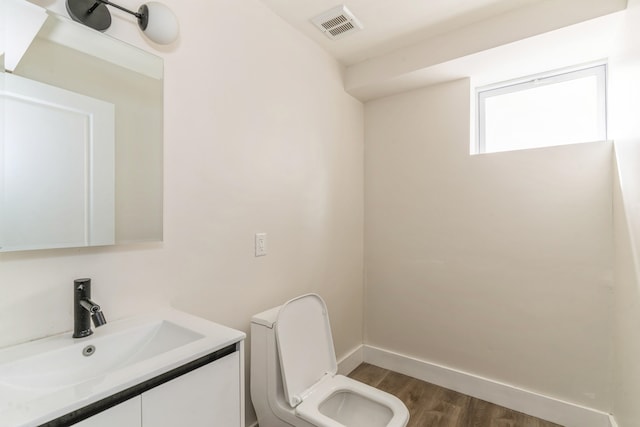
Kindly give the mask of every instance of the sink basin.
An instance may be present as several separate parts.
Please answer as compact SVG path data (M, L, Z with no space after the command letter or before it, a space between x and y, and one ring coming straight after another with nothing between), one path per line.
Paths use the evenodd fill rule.
M234 343L244 339L244 333L180 312L170 310L161 313L111 322L100 328L96 328L94 334L86 338L74 339L67 333L0 350L0 418L2 427L30 427L39 425L145 381Z
M97 331L95 336L69 342L66 336L60 337L62 341L67 341L68 345L28 357L21 358L12 363L0 365L0 386L21 389L58 389L100 377L108 372L123 368L182 346L204 337L205 336L165 320L158 320L109 334L98 336Z

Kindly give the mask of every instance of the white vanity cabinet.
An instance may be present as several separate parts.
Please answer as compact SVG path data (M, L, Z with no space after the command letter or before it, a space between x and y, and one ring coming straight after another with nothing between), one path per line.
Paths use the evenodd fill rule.
M166 427L187 426L192 427L225 426L241 426L241 403L240 364L239 351L172 380L143 394L142 399L142 427Z
M141 396L136 396L118 405L108 409L74 425L76 427L142 427L141 416Z
M178 426L201 427L223 426L228 427L244 427L244 386L243 341L234 345L235 350L219 358L191 369L187 365L177 369L178 374L155 378L149 381L150 385L144 383L132 388L132 392L125 391L122 395L123 402L102 411L74 425L80 427L174 427Z
M110 322L97 330L89 338L73 339L72 331L0 350L0 427L244 427L245 394L244 367L244 332L169 308L159 308L154 312Z

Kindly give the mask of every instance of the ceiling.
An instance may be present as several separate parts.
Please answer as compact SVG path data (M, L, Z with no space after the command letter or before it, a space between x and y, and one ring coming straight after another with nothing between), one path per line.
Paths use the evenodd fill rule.
M438 35L446 33L532 3L538 3L545 0L343 0L343 4L363 23L364 29L338 40L331 40L321 33L309 20L315 16L340 4L338 0L261 0L270 8L296 29L315 41L344 65L349 66L371 58L387 54L398 49Z

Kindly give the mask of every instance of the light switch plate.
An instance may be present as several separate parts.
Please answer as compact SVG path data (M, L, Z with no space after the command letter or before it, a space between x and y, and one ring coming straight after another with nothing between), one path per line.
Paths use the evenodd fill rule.
M255 236L255 257L264 256L267 254L267 249L266 244L267 234L265 233L256 233Z

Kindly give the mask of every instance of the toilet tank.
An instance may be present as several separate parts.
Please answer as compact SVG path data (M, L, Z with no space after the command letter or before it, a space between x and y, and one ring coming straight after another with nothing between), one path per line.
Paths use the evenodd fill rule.
M268 381L269 376L277 378L278 372L269 373L269 369L279 371L278 367L273 365L273 361L277 360L274 331L274 327L280 307L276 307L255 315L251 318L251 338L250 393L252 402L260 423L266 425L282 425L282 421L278 420L275 416L269 402L269 392L275 395L282 394L281 390L278 394L278 381Z
M273 308L253 316L251 320L251 384L252 400L266 399L267 387L267 374L269 369L276 369L270 361L277 360L275 341L275 334L273 329L277 319L277 315L280 307ZM254 390L255 388L256 394L254 399Z
M262 312L253 316L251 320L252 328L254 324L256 325L263 326L270 329L273 329L273 327L276 322L279 310L281 306L279 306Z

